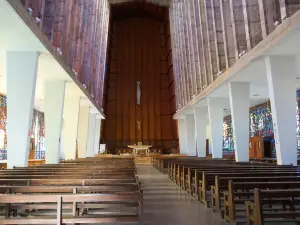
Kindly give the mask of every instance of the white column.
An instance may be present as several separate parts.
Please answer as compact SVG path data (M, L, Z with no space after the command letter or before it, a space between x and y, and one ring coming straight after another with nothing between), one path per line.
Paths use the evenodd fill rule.
M47 164L55 164L59 163L59 150L60 146L61 134L62 121L64 101L65 89L65 81L46 81L44 84L44 98L45 120L45 144L46 148L45 157Z
M246 83L230 82L229 85L229 97L231 110L233 130L233 138L235 146L235 157L237 162L245 162L249 161L249 118L250 96L250 83Z
M38 58L39 54L36 52L7 52L7 104L7 168L10 169L16 166L21 167L25 167L28 165L29 147L29 139L30 141L29 133L32 123L33 107L35 94L37 73Z
M185 121L184 119L178 119L177 121L178 127L179 143L180 150L180 154L188 154L187 149L187 140L186 136Z
M224 104L222 99L216 98L210 98L207 100L208 106L208 111L211 136L212 156L212 158L222 158L223 156L223 109L222 105Z
M64 112L64 117L63 142L64 146L63 148L65 159L75 159L76 155L76 146L77 136L78 126L78 122L80 103L80 97L75 95L70 95L66 96L65 95Z
M277 163L280 165L290 164L297 165L297 148L296 123L295 108L296 96L295 92L296 88L295 80L296 74L296 62L294 57L290 56L269 56L265 58L270 99L273 123L275 141L277 158Z
M200 157L206 157L206 136L207 118L207 108L201 107L195 107L194 111L195 119L196 138L198 155Z
M95 131L94 149L94 154L98 154L100 147L100 137L101 123L101 119L100 115L96 115Z
M208 143L209 147L209 154L212 154L211 138L210 124L208 119L208 122L206 128L206 139L210 140L209 141Z
M63 154L65 154L64 149L64 121L62 118L62 123L61 134L60 138L59 153L59 158L61 159L65 159L65 155Z
M89 106L85 106L80 108L79 118L78 131L78 135L77 139L78 145L78 158L84 158L86 157L87 145L88 127L89 115L89 111L90 107Z
M187 114L185 117L186 130L186 134L187 146L188 156L195 156L197 155L196 144L195 127L195 119L193 114Z
M88 129L87 146L87 150L86 157L93 157L94 155L94 148L95 138L96 118L96 114L89 113Z

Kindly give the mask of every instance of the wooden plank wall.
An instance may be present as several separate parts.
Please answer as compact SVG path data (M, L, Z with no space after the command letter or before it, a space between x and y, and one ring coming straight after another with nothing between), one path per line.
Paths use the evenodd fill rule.
M70 68L73 72L75 77L85 86L90 94L101 108L102 104L103 89L105 70L107 38L109 19L109 5L108 0L20 0L25 8L32 10L32 17L35 22L38 23L45 36L51 41L53 45L62 56Z
M177 128L175 122L172 117L175 111L175 93L172 62L172 53L170 41L169 23L168 16L164 21L160 22L152 19L144 18L132 18L113 21L111 25L111 40L109 65L106 88L106 101L105 110L107 117L103 124L103 134L102 142L107 144L109 149L120 148L124 148L130 144L135 144L140 141L146 144L150 144L156 147L171 148L177 145ZM137 105L137 81L141 81L141 105Z
M194 96L198 94L221 75L261 41L269 34L275 30L278 25L287 18L291 16L300 9L300 0L177 0L173 0L170 6L171 32L174 63L174 70L176 101L176 108L177 110L185 106Z

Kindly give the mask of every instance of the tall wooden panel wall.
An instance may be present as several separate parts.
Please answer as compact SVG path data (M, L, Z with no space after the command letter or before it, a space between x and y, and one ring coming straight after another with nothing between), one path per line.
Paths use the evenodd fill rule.
M300 9L300 0L172 0L170 6L171 33L174 64L174 77L176 89L176 108L179 109L183 107L210 84L217 79L225 71L234 64L276 28L280 23Z
M173 79L173 75L171 43L169 28L168 15L166 15L163 21L151 18L128 18L112 20L110 34L111 38L109 50L109 54L108 69L105 98L105 110L107 117L103 124L103 131L102 142L107 144L110 149L125 147L130 144L135 144L140 141L144 144L149 144L166 149L177 146L177 127L172 117L175 112L175 91ZM141 93L141 104L137 105L137 82L140 81Z
M16 8L18 4L22 4L27 12L32 16L32 20L39 26L46 38L50 40L53 46L54 51L57 51L61 56L72 72L75 79L79 81L87 90L91 98L101 109L102 105L102 101L105 70L105 66L107 49L107 39L109 19L109 4L108 0L18 0L9 2Z

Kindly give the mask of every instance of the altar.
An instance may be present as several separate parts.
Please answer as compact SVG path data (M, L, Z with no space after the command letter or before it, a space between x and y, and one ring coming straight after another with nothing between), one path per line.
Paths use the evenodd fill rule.
M145 152L146 155L149 155L149 148L153 147L151 146L153 145L128 145L128 149L129 148L133 149L133 154L136 155L141 155L141 152Z

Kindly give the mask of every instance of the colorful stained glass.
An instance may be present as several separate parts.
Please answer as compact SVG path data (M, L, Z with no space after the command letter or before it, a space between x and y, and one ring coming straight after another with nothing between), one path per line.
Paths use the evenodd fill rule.
M44 159L45 157L45 149L44 145L45 135L44 127L45 129L44 117L44 113L34 110L33 115L32 123L31 136L35 137L34 138L35 144L35 159Z
M250 109L250 137L259 136L273 136L273 127L271 111L270 103L268 101L267 103L254 107Z
M229 117L224 118L223 129L223 154L224 156L229 155L233 155L235 154L234 149L233 130L232 127L232 121L231 116L227 116Z
M249 131L250 137L259 136L267 137L271 137L274 135L273 128L272 116L270 102L265 103L254 107L250 109L250 118ZM234 145L233 140L232 127L231 116L229 116L225 118L224 117L223 130L224 135L223 140L223 150L226 154L230 151L234 151ZM296 93L297 100L296 103L296 114L297 126L296 130L298 139L298 155L300 155L300 89ZM276 158L276 151L275 144L272 152L272 156Z
M36 110L33 110L33 116L31 134L35 139L35 158L38 159L43 159L45 156L44 140L45 140L45 131L44 113L40 112ZM0 95L0 160L6 160L7 158L6 133L7 119L6 115L7 109L7 100L6 96L4 96Z

